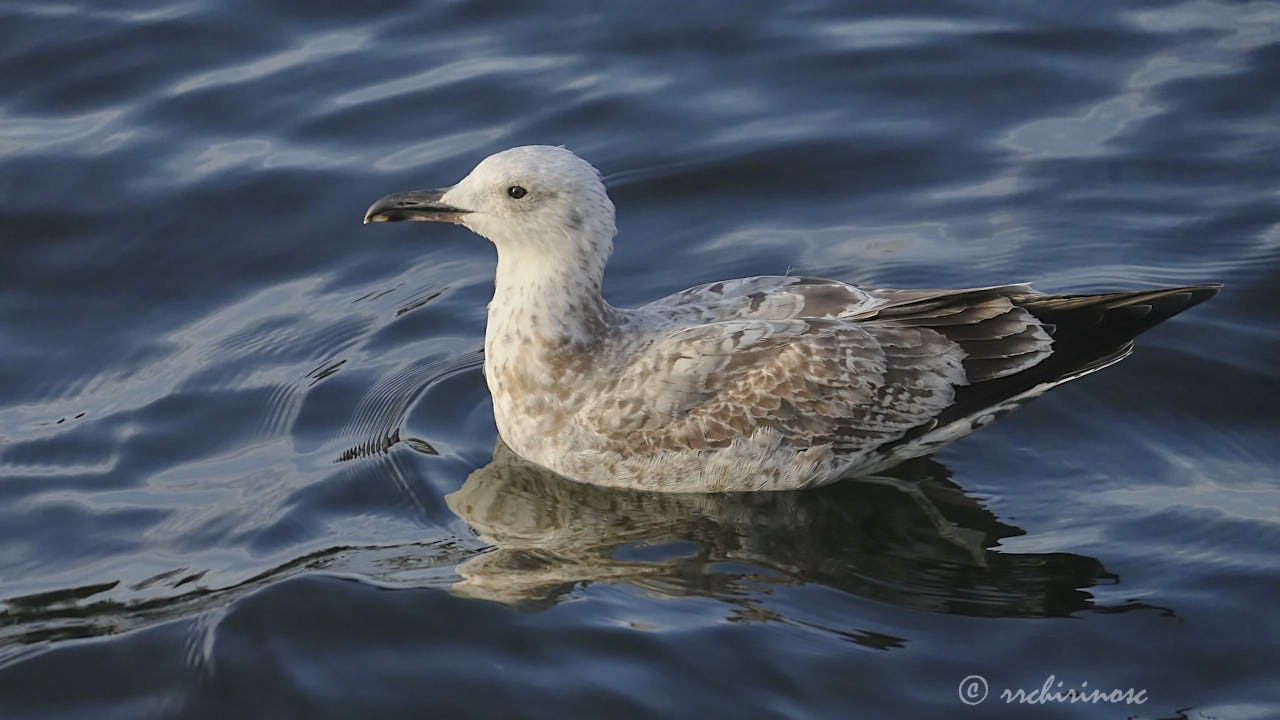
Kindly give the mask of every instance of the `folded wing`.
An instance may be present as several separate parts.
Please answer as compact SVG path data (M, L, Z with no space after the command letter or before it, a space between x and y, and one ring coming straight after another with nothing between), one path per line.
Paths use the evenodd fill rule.
M842 454L863 454L884 450L939 427L995 408L1004 410L1055 385L1117 361L1130 352L1132 336L1218 292L1212 285L1144 292L1097 295L1037 295L1024 285L948 291L859 290L839 283L801 278L764 278L753 286L691 289L700 297L723 296L745 316L767 307L786 308L783 319L742 317L683 328L664 337L623 367L615 384L580 410L581 421L619 449L636 455L666 449L712 449L767 428L777 431L786 443L801 449L826 444ZM785 317L804 306L828 308L822 317ZM769 298L769 286L787 298Z

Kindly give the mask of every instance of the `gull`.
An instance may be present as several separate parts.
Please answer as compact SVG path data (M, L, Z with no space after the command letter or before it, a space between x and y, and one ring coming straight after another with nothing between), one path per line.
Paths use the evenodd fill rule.
M369 206L364 222L429 221L457 223L490 240L497 249L495 292L488 309L484 346L484 372L500 437L520 457L577 482L668 492L720 492L803 489L875 473L964 437L1049 389L1114 364L1131 354L1135 335L1217 294L1220 284L1097 294L1037 294L1026 283L953 290L861 288L835 280L787 275L750 277L703 284L633 309L615 308L601 298L602 279L615 234L615 210L598 170L564 147L521 146L493 154L453 187L388 194Z

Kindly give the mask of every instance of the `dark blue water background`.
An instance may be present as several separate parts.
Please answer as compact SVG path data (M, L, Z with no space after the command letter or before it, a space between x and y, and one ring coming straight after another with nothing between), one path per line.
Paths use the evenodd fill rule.
M0 3L0 718L323 717L1127 717L1259 718L1280 716L1280 480L1280 381L1280 6L1276 2L823 4L630 4L595 10L549 3L98 1ZM499 449L480 366L485 304L492 291L493 248L459 227L359 225L365 206L385 192L453 183L489 152L526 143L566 144L602 169L619 210L619 236L605 297L626 306L712 279L790 271L881 285L955 287L1031 280L1041 291L1105 290L1222 280L1223 294L1147 335L1130 361L1049 395L986 431L907 468L946 521L892 488L853 481L811 493L719 498L663 497L576 486L523 467ZM1005 705L1000 690L1039 688L1051 674L1067 688L1143 688L1142 706ZM977 710L960 703L959 681L978 674L992 693Z

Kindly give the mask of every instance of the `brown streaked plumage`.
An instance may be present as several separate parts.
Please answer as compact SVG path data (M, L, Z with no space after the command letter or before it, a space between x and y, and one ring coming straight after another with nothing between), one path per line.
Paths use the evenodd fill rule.
M459 222L490 239L498 249L497 281L486 333L485 370L500 434L512 449L525 458L578 481L668 491L726 491L792 489L826 484L846 475L872 473L960 438L1050 388L1115 363L1130 354L1134 336L1217 293L1218 284L1095 295L1040 295L1023 284L961 290L860 289L834 280L788 276L748 278L705 284L634 309L612 308L600 298L600 286L614 231L614 209L594 168L564 149L533 145L493 155L453 188L388 195L369 208L365 222L418 219Z

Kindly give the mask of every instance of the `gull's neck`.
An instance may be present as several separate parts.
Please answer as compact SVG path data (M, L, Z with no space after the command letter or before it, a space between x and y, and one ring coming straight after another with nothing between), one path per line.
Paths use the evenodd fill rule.
M494 298L489 305L485 339L484 373L493 403L495 420L500 434L513 449L536 462L550 462L555 453L547 438L561 437L573 412L587 399L581 377L601 366L609 354L607 343L621 324L621 314L601 298L604 257L578 262L534 252L515 252L500 247Z
M558 350L568 348L589 349L607 337L619 322L619 313L604 301L600 293L607 252L590 245L590 252L555 254L535 245L525 245L514 248L500 248L495 281L495 293L489 308L486 332L486 353L495 357L523 356L526 361L536 362L545 349Z

